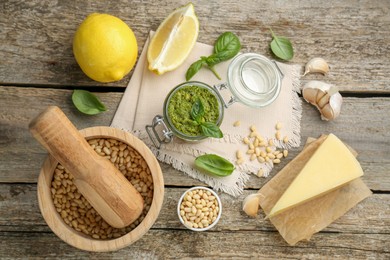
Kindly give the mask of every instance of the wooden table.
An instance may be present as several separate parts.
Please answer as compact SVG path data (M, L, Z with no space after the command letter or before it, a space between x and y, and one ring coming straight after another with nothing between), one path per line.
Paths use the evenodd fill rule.
M79 129L94 126L110 124L131 75L118 82L103 84L90 80L80 70L72 55L72 37L78 25L91 12L104 12L120 17L134 29L138 44L142 47L150 30L155 30L167 14L187 1L19 1L3 0L0 5L0 258L94 258L99 259L122 258L258 258L353 258L390 259L390 17L390 4L389 0L337 1L257 1L243 0L195 1L196 9L200 22L199 41L210 44L224 31L233 31L240 37L244 52L256 52L272 58L269 48L271 38L268 27L292 40L296 55L290 63L304 64L311 58L319 56L329 61L332 70L327 76L310 75L303 78L302 83L315 78L337 85L345 98L341 116L334 122L322 122L316 109L304 102L301 125L302 144L307 137L332 132L358 151L361 164L365 172L363 179L372 191L372 195L307 242L301 242L294 247L288 246L268 220L248 218L240 208L244 197L262 187L269 179L251 177L243 194L237 198L221 194L224 210L221 220L215 228L208 232L196 233L186 230L177 219L175 208L180 194L189 187L203 184L162 163L166 189L163 208L157 221L152 228L141 240L119 251L108 253L89 253L69 246L52 233L40 214L37 201L37 177L46 152L31 136L27 129L28 122L50 104L60 106ZM71 104L72 89L89 89L97 94L110 110L98 116L83 116ZM273 170L272 176L285 165L286 161ZM301 147L291 151L291 159L300 151Z

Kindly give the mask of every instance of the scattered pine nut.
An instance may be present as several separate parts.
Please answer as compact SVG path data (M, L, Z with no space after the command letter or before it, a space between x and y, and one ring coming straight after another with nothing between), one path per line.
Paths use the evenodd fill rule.
M256 138L253 144L254 144L255 147L258 147L259 145L259 140Z
M283 142L286 143L288 142L288 137L286 135L283 139Z
M276 156L282 152L278 150L277 150L272 153Z
M271 138L268 142L269 147L270 146L274 146L274 142Z
M265 161L264 157L260 157L262 156L258 157L258 161L261 163L264 163Z
M281 162L280 159L275 159L274 158L273 163L277 164Z
M269 153L268 152L267 157L271 159L275 159L276 158L274 154L273 153Z
M252 143L249 143L249 149L254 150L255 147L254 146Z
M267 146L266 149L267 154L268 153L272 152L272 150L270 146Z
M235 121L233 124L234 127L236 127L240 126L241 122L242 121Z
M283 156L286 157L288 156L288 150L284 150L283 152Z
M256 159L256 154L252 154L250 158L250 161L252 161Z
M239 159L243 157L242 152L239 150L237 150L236 153L236 158Z
M281 135L280 131L276 131L275 136L277 140L281 140Z
M279 122L277 122L276 126L275 124L275 129L278 130L280 130L282 128L282 124Z
M263 171L264 170L260 168L257 173L258 178L259 177L262 177L264 173Z
M253 124L252 126L251 124L250 129L252 132L256 132L257 131L255 126Z
M271 161L270 160L270 159L267 155L265 158L266 163L267 162Z
M245 144L249 144L249 140L248 137L244 137L243 141Z
M254 154L255 153L254 149L250 149L245 153L250 154Z
M276 157L277 159L281 159L283 156L283 154L281 153L277 154Z
M245 161L243 160L245 159L241 158L237 160L236 159L236 164L239 165L240 165Z

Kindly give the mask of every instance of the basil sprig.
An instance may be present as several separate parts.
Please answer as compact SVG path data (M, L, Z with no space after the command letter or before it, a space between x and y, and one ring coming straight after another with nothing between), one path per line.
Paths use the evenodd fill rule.
M192 118L200 127L203 135L208 137L221 138L223 137L223 134L219 127L214 123L210 122L203 122L203 117L205 112L203 103L202 103L201 99L197 98L192 106L191 111L191 116Z
M198 156L195 160L195 166L199 168L201 170L213 175L221 177L229 176L233 172L235 168L233 164L224 158L214 154L204 154L206 155Z
M73 103L77 109L81 112L85 114L92 115L98 114L107 110L105 106L99 99L99 98L90 92L85 90L74 90L72 95L72 99Z
M211 70L218 79L221 80L221 78L217 72L214 68L214 66L221 62L228 60L232 58L239 52L241 48L241 44L239 39L236 35L231 32L226 32L221 35L217 39L214 46L214 50L213 54L207 57L203 56L197 61L192 64L188 69L186 73L186 80L188 81L204 66Z
M292 59L294 55L292 44L288 38L276 36L273 32L272 29L270 29L273 39L271 43L270 42L270 47L273 53L279 58L287 61Z

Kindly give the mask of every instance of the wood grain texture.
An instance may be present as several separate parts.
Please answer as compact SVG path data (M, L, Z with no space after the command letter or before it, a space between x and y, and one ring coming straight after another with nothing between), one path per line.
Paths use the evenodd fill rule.
M333 254L337 255L341 258L345 258L349 252L354 258L365 258L374 257L379 259L388 257L390 253L389 247L390 225L390 196L383 194L375 194L362 202L324 230L314 235L310 242L301 242L295 247L288 247L269 221L264 219L264 214L260 212L259 219L249 218L241 211L241 203L244 197L254 191L247 191L239 198L234 200L226 194L221 194L221 198L224 208L221 219L216 227L208 232L190 232L181 225L176 214L176 207L179 197L186 190L182 188L168 188L166 194L160 215L150 231L137 242L119 251L106 254L93 254L96 258L130 256L130 252L136 255L159 258L202 257L228 258L233 257L243 258L264 257L282 257L287 253L295 258L306 257L316 257ZM54 253L57 257L74 256L82 257L84 253L67 245L50 232L40 214L35 197L37 186L29 184L2 184L0 195L1 200L0 209L0 237L3 245L0 249L0 255L10 257L39 255L41 258ZM43 243L49 243L62 250L53 251L52 246L46 248ZM18 248L19 243L27 243L32 251L27 250L25 245ZM209 250L204 250L206 244Z
M200 23L199 41L212 45L216 39L223 31L234 31L240 38L245 52L255 52L272 57L269 48L271 37L268 27L272 27L276 34L288 37L292 40L296 55L291 62L303 65L311 58L319 56L329 61L332 70L328 76L310 75L307 79L321 79L339 86L342 91L386 93L390 92L390 80L386 73L390 70L390 15L390 5L387 0L369 1L313 1L303 2L298 0L288 1L252 1L248 0L236 1L231 0L217 1L198 0L194 3ZM80 70L72 54L72 39L77 27L88 14L94 12L104 12L120 17L134 30L138 43L140 52L150 30L155 30L168 13L187 1L164 1L164 4L154 1L100 1L85 2L81 1L53 2L48 0L23 2L7 0L0 3L0 55L2 59L0 66L0 84L20 84L62 86L108 86L125 87L131 75L118 82L103 84L90 80Z
M28 132L28 122L49 105L58 105L79 129L95 126L109 126L132 72L121 81L105 84L92 81L82 73L72 54L72 39L77 27L86 16L93 12L107 13L120 17L132 28L137 38L140 53L150 30L155 30L168 13L187 2L183 0L155 1L102 1L36 1L3 0L0 4L0 252L0 258L30 258L159 259L182 258L246 259L277 258L311 259L318 258L347 259L390 259L390 119L390 76L390 4L388 0L307 1L221 0L199 0L194 2L200 25L199 42L210 44L223 32L232 31L241 38L243 52L255 52L274 59L269 49L271 38L269 27L278 35L291 38L296 53L291 63L303 65L312 57L324 57L332 68L327 76L312 74L302 78L302 84L313 78L337 85L345 96L341 116L333 122L322 122L316 108L304 102L301 125L302 145L309 136L317 137L323 133L333 133L356 150L365 174L363 180L374 193L307 242L301 242L295 247L288 246L262 212L257 219L248 218L241 210L243 198L263 186L270 179L251 176L242 195L236 198L221 193L224 208L221 220L212 231L197 233L188 231L180 223L176 214L176 202L187 187L204 184L195 180L165 164L161 164L166 186L162 210L153 228L138 241L130 246L112 253L92 253L75 249L62 241L50 230L39 211L36 184L40 168L47 154ZM101 98L109 110L97 116L82 115L74 107L70 98L74 88L88 88ZM288 158L272 170L271 177L301 150L303 146L290 150Z
M2 203L0 206L0 231L12 231L25 232L29 231L40 232L46 232L50 231L40 213L37 200L37 190L36 185L30 184L2 184L0 192L0 196ZM390 235L390 220L388 217L390 214L390 197L386 194L374 194L360 203L325 229L324 232L332 232L370 234L381 233L385 235ZM248 218L242 210L242 202L246 196L256 191L246 190L242 195L234 199L227 194L219 193L223 206L223 210L221 218L217 225L211 231L251 231L277 232L269 220L265 220L265 215L261 210L257 218ZM179 221L176 210L177 204L180 197L185 191L185 188L167 188L160 214L152 229L172 229L187 230ZM8 225L10 221L13 225ZM22 211L22 214L17 212Z
M76 110L71 102L71 91L67 90L46 89L43 91L37 88L23 87L0 87L0 102L3 108L0 112L0 182L35 182L46 153L31 136L27 129L29 121L50 105L59 105L64 112L79 130L90 126L109 125L123 93L96 93L107 106L109 111L95 116L89 116L83 115ZM365 172L363 179L372 190L390 191L390 180L387 175L390 170L390 131L390 121L385 118L390 112L390 98L345 98L341 116L334 122L321 121L319 114L315 107L303 102L303 112L301 125L302 145L308 136L318 136L323 133L333 133L356 150L359 154L358 158ZM196 185L192 179L162 164L166 185ZM252 177L246 187L258 189L265 183L267 179ZM272 173L273 175L289 161L284 159L280 165L276 166ZM303 147L301 147L290 151L289 158L293 158ZM25 107L30 107L26 111Z
M287 247L277 233L265 233L256 231L250 232L237 232L233 237L230 232L213 232L191 233L181 230L150 230L143 238L132 245L116 252L108 253L91 253L84 251L76 251L68 245L64 243L51 233L16 233L0 232L0 239L3 245L0 249L0 255L9 258L39 258L62 259L67 258L119 259L191 259L195 258L218 259L316 259L322 258L343 259L386 259L390 257L388 237L378 234L372 234L368 235L358 234L320 233L309 242L303 245L295 247ZM335 241L339 241L336 246L328 246Z

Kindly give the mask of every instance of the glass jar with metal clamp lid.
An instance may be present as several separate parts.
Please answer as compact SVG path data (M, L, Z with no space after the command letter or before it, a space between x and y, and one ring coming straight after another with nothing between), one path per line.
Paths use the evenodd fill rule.
M227 82L211 87L204 83L200 82L185 82L176 87L169 93L164 102L163 112L163 116L159 115L155 116L151 125L146 125L146 130L154 145L158 148L164 143L168 143L172 141L174 135L175 136L186 141L199 141L208 138L201 134L194 134L184 133L178 125L174 121L186 120L186 116L173 119L168 112L170 103L173 95L182 88L190 86L194 86L206 89L210 92L209 98L215 99L218 109L218 116L214 121L219 126L222 122L224 112L224 108L227 108L235 102L240 102L250 107L259 108L269 105L277 98L280 92L283 75L276 63L261 55L253 53L245 53L237 56L233 59L228 68L227 78ZM226 101L222 96L220 90L229 89L231 93L230 101Z

